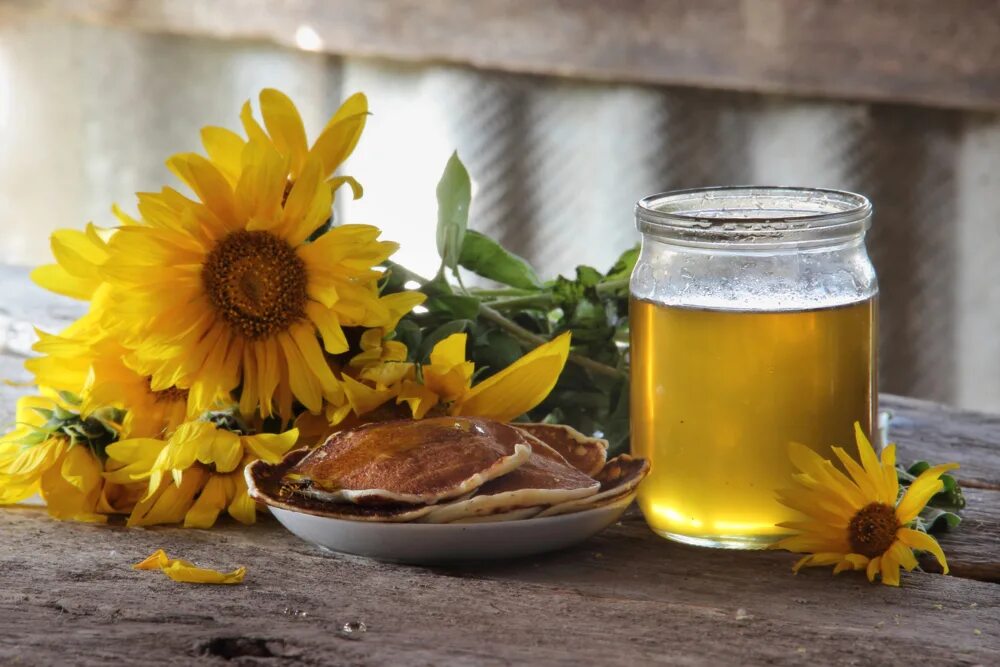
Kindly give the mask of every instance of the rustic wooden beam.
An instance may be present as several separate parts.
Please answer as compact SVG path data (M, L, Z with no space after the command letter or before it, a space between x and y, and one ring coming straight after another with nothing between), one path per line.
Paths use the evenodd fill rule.
M1000 110L1000 0L669 0L365 0L35 0L0 0L0 15L11 10L138 29L223 38L260 39L329 53L417 62L446 62L514 72L644 84L670 85L979 110Z

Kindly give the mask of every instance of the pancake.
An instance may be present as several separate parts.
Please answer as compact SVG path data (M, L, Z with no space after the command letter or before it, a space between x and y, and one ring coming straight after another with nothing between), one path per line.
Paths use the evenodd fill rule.
M441 417L421 420L400 420L369 424L334 434L321 446L290 467L284 481L302 495L328 503L387 504L434 504L470 493L491 480L511 472L531 458L531 448L526 435L511 426L490 420L460 417Z
M269 464L261 460L256 461L245 468L245 475L249 496L269 506L330 518L376 522L406 522L418 519L427 514L432 507L425 505L391 504L373 505L361 505L346 503L335 504L314 499L303 495L282 481L292 466L298 463L309 453L309 449L300 449L289 453L281 463Z
M450 523L458 524L487 523L527 519L536 516L544 507L529 507L520 509L480 516L474 516L458 519Z
M556 452L544 446L535 450L524 464L514 470L483 485L471 498L438 506L420 520L432 523L448 523L467 519L507 513L522 509L559 504L593 495L599 491L600 482L586 475L570 465Z
M600 490L596 493L581 499L575 499L549 507L540 513L540 517L551 516L580 511L607 504L611 504L626 497L632 498L638 485L649 472L650 466L646 459L635 459L625 453L609 461L595 477L600 484Z
M537 423L516 423L512 426L528 433L544 442L560 454L572 465L585 474L593 476L603 469L607 457L608 441L599 438L589 437L569 426L564 425Z

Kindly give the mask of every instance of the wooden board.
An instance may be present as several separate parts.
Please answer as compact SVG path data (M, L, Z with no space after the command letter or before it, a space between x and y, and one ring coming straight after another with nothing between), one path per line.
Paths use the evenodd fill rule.
M567 2L548 0L251 0L0 0L0 11L5 9L149 30L223 38L262 39L331 53L419 62L449 62L507 71L628 82L919 104L925 106L990 110L1000 110L1000 0L764 0L687 2L680 0L578 0Z
M653 536L636 513L580 547L548 556L505 562L436 567L399 566L325 553L294 538L269 518L249 529L229 522L214 531L101 527L52 521L40 509L18 508L0 511L0 664L184 662L216 656L236 658L243 664L273 664L267 660L321 664L567 664L582 661L611 665L645 663L908 664L915 658L949 664L997 664L1000 660L1000 586L966 577L997 580L1000 573L1000 490L969 489L970 508L964 527L942 539L956 576L916 573L905 575L901 589L868 584L859 573L832 578L828 568L790 574L795 556L785 553L713 551L673 544ZM983 480L1000 476L998 419L886 396L899 420L922 424L921 437L912 439L901 429L897 439L905 461L944 452L967 461ZM221 569L245 564L250 572L242 587L198 587L174 583L156 572L135 572L129 567L156 549ZM343 632L344 624L364 622L366 631ZM9 414L10 387L2 408Z

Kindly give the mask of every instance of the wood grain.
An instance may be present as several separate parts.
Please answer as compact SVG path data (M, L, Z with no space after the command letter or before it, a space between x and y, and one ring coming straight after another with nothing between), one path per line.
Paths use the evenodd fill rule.
M140 29L232 39L264 39L295 46L301 29L311 37L306 46L331 53L419 62L450 62L506 71L585 78L604 81L675 85L793 95L912 103L925 106L989 110L1000 108L1000 0L742 0L705 0L696 3L679 0L542 0L367 0L187 0L0 0L0 8Z
M859 572L832 577L827 567L790 574L795 555L779 552L742 552L700 549L668 542L652 535L637 512L579 547L542 557L438 567L400 566L323 552L293 537L267 516L250 529L227 521L216 530L136 529L57 522L36 507L0 508L0 665L190 664L414 664L418 665L595 664L854 664L909 665L916 659L948 664L1000 664L1000 586L1000 520L1000 416L969 412L906 398L882 396L882 404L894 412L891 430L902 460L960 461L969 504L960 528L941 537L954 577L928 571L905 574L901 589L869 584ZM176 584L157 572L135 572L129 567L158 548L205 566L227 569L244 564L250 573L242 586L216 587ZM9 289L7 326L17 328L24 318L63 321L69 314L52 309L52 297L21 299ZM0 351L0 376L24 381L21 343ZM15 399L29 388L1 384L0 421L9 423ZM344 633L344 624L361 622L368 630Z

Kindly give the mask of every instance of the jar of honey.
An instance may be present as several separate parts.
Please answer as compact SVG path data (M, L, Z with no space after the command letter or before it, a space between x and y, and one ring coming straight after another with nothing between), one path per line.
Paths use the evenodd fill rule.
M653 471L639 488L638 499L650 528L666 538L697 545L730 548L764 548L788 532L776 524L800 518L776 500L775 490L791 486L793 469L788 452L791 441L804 444L833 460L831 446L840 446L858 457L852 426L858 421L870 438L876 425L877 280L864 243L873 208L865 197L843 191L779 187L723 187L658 194L639 200L635 211L643 246L630 282L631 439L633 454L650 459Z

